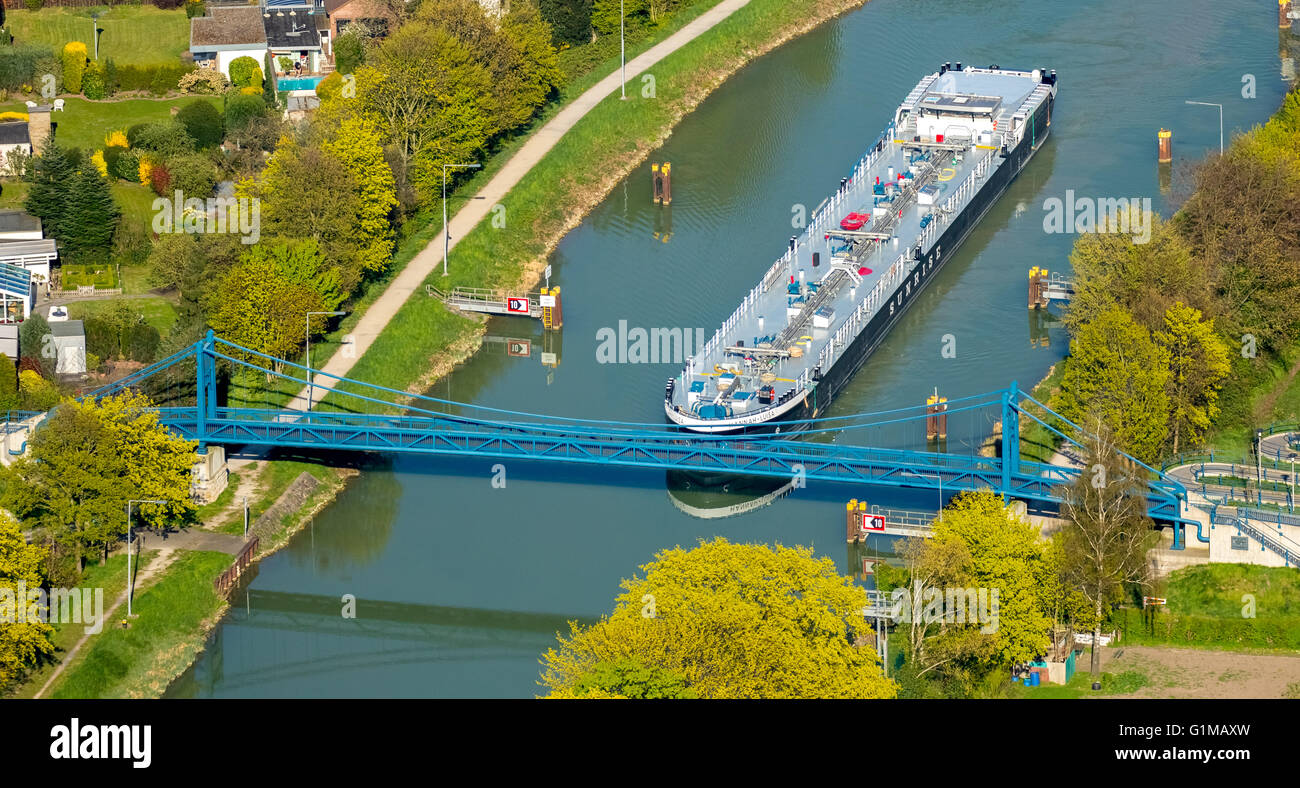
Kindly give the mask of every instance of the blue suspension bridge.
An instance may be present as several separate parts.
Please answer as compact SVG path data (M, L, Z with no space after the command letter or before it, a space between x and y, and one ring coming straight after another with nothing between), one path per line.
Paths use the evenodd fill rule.
M239 346L210 333L184 350L84 396L97 399L127 390L139 390L153 397L162 425L198 444L200 453L209 445L246 445L332 451L388 452L645 468L713 474L757 476L958 492L990 487L1005 498L1060 506L1063 487L1079 476L1080 468L1021 459L1020 423L1023 416L1082 450L1081 430L1016 387L948 401L948 415L985 410L1001 425L1001 456L855 445L848 440L884 426L921 433L927 415L924 405L881 412L783 423L782 433L721 436L694 434L665 423L635 423L546 416L438 399L332 375ZM328 392L312 409L222 406L219 401L219 370L245 370ZM1174 547L1181 550L1187 517L1185 486L1125 454L1129 465L1146 477L1144 493L1152 519L1174 527ZM173 406L178 379L185 404Z

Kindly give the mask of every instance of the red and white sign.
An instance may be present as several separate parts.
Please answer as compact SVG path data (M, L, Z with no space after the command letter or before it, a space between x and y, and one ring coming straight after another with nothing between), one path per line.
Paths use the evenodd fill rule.
M509 356L520 357L527 357L531 355L531 341L523 339L507 339L507 351Z
M862 513L862 519L861 528L863 532L878 533L884 533L886 524L885 516L880 514Z
M530 314L530 305L528 297L507 297L507 312L513 314Z
M1167 604L1166 598L1152 597L1143 596L1143 606L1163 606Z

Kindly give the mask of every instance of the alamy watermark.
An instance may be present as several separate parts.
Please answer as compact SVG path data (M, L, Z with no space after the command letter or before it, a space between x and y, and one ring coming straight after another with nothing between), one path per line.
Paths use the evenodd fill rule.
M1151 240L1152 202L1150 197L1136 198L1100 198L1076 197L1074 190L1066 190L1064 199L1051 197L1044 200L1043 207L1045 214L1043 221L1044 232L1051 234L1089 233L1094 232L1132 234L1134 244L1145 244Z
M617 328L603 327L597 331L596 362L602 364L650 364L669 363L677 365L684 364L688 357L697 356L706 344L707 338L703 329L679 328L656 328L628 327L627 320L620 320Z
M999 626L999 588L951 588L925 587L917 580L912 589L902 587L894 589L890 594L889 617L896 623L909 623L913 622L943 624L979 624L981 634L997 633Z
M185 198L181 190L175 190L173 198L159 197L154 200L152 206L154 213L152 228L156 234L190 233L240 234L242 244L255 244L260 238L261 202L259 198L231 197Z
M28 589L25 581L20 580L14 588L0 587L0 623L11 624L38 623L83 624L85 634L97 634L102 631L104 620L103 588L54 588L47 591L43 588Z

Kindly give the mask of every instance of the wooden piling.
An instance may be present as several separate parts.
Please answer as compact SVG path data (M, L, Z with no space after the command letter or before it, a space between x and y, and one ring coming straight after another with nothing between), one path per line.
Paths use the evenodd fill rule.
M1279 29L1289 29L1292 25L1292 21L1288 15L1292 5L1291 0L1278 0L1278 25Z
M1158 132L1158 163L1168 163L1172 161L1172 144L1171 139L1172 135L1172 131L1161 128Z
M654 204L671 205L671 162L665 162L661 164L653 162L651 167L652 181L652 200Z
M851 544L855 543L859 540L861 530L858 524L857 509L857 499L852 499L846 505L846 542Z
M1028 291L1028 309L1041 309L1048 307L1047 290L1047 280L1049 272L1045 269L1035 266L1029 270Z
M928 441L946 440L947 432L947 402L946 397L940 397L936 393L927 399L927 410L926 429Z
M671 187L671 162L665 162L662 166L661 170L662 184L662 205L670 205L672 200Z

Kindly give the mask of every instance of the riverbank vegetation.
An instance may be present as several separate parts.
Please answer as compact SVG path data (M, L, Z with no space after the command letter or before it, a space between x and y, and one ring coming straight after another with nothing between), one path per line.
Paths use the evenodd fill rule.
M1049 404L1063 416L1077 423L1087 412L1102 417L1124 449L1147 463L1205 447L1247 452L1253 428L1300 418L1300 282L1300 95L1292 90L1269 122L1235 138L1223 155L1213 155L1193 169L1191 195L1167 222L1154 218L1150 242L1142 244L1106 223L1078 239L1070 256L1076 291L1064 317L1072 340L1058 390Z

